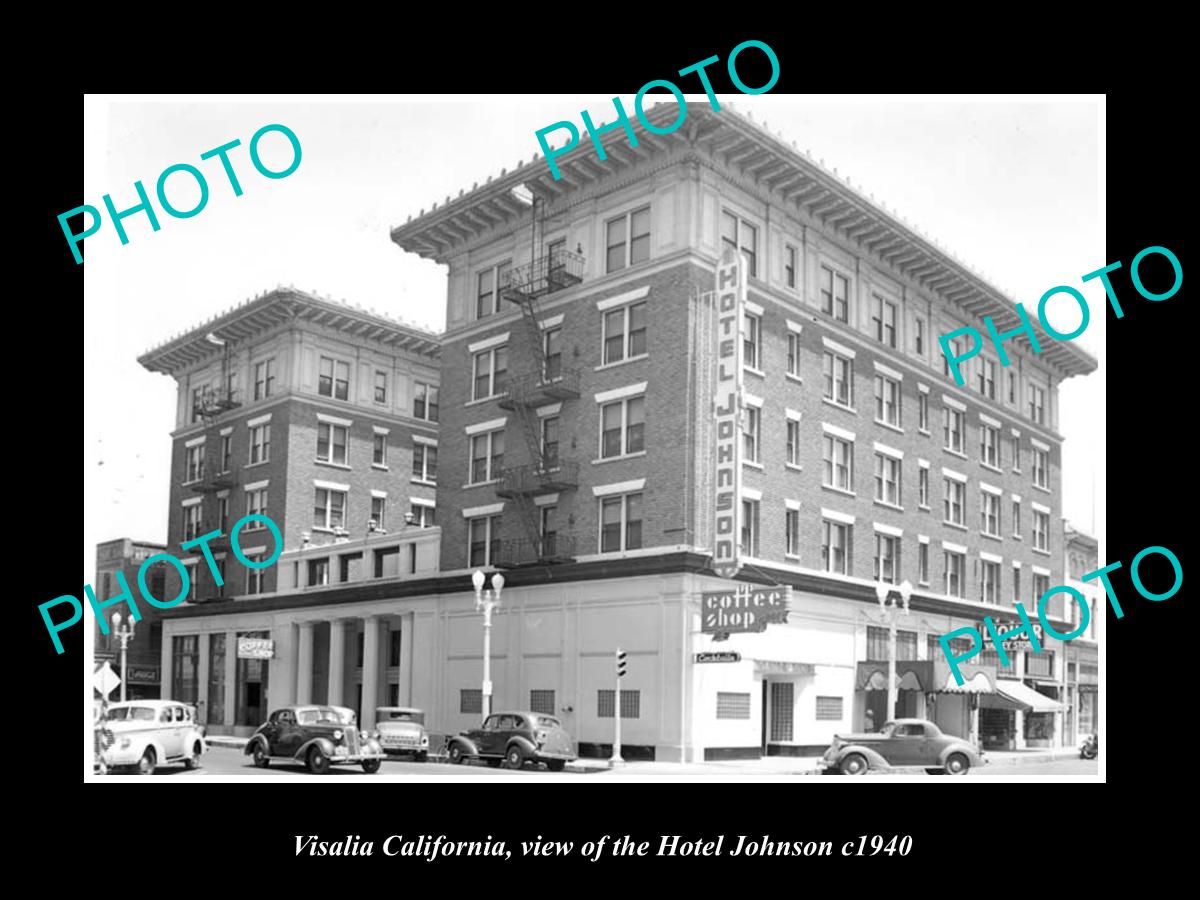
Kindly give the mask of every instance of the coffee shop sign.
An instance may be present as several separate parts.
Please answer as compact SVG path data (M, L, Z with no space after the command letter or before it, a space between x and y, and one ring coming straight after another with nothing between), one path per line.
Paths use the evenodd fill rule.
M757 587L746 584L740 584L731 590L702 593L702 633L715 634L762 632L769 623L786 623L790 601L791 587L784 585Z
M271 659L274 655L274 641L269 639L239 637L237 648L237 658L242 659Z

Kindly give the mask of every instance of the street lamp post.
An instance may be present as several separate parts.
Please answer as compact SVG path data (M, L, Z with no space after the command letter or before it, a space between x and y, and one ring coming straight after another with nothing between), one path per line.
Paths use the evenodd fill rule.
M121 656L120 673L121 680L120 689L121 702L126 702L127 680L127 649L128 641L134 637L135 627L135 621L131 616L122 626L122 615L118 612L114 612L111 617L113 625L113 634L119 639Z
M888 667L888 694L885 721L894 720L898 696L898 687L896 673L897 635L897 620L899 613L899 606L893 597L890 605L889 632L890 641ZM876 585L875 589L880 608L885 614L889 606L888 599L892 589L890 584L880 581ZM911 583L906 580L898 586L904 613L908 614L912 588Z
M493 574L491 580L492 587L484 590L485 576L482 571L476 570L472 577L476 598L476 609L484 614L484 636L482 698L482 711L485 719L490 715L491 707L492 683L490 677L490 639L492 611L500 602L500 597L505 580L502 574L498 573Z

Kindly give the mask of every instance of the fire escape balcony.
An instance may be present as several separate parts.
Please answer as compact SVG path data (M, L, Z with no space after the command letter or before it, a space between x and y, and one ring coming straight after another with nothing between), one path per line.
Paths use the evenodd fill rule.
M502 296L511 302L522 303L579 284L583 279L584 259L582 255L559 248L544 254L530 263L510 269L506 274L506 283L502 285Z
M500 568L512 568L525 565L544 565L573 563L576 551L576 538L572 535L552 533L545 535L540 539L535 541L526 538L503 540L493 558L493 564Z
M553 465L524 465L509 467L502 470L495 494L500 497L509 498L520 495L535 496L575 488L578 484L578 462L558 459Z
M198 493L209 493L234 487L236 483L236 478L233 471L207 474L199 480L189 484L190 489Z
M578 369L565 369L556 367L556 373L552 378L536 374L510 378L498 403L498 407L509 410L514 409L518 406L539 406L560 400L577 399L580 395L580 373Z
M210 387L204 389L194 409L194 413L198 414L207 420L218 417L224 413L242 406L235 398L236 391L230 390L215 390Z

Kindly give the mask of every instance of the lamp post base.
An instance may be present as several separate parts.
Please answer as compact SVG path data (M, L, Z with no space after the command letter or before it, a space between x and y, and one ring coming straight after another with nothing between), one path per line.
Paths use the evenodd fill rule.
M613 755L608 761L610 770L624 766L625 762L621 756L617 755Z

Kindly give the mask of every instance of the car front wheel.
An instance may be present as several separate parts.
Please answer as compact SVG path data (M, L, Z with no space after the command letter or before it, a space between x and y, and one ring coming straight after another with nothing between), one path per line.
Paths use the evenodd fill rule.
M961 753L953 753L946 759L945 770L949 775L962 775L966 773L970 767L969 761L965 755Z
M148 747L140 759L138 765L138 773L141 775L152 775L155 770L157 761L155 751Z
M254 765L260 768L265 768L269 766L270 760L261 742L257 742L254 748L252 756Z
M201 758L201 748L199 743L195 743L192 748L191 753L185 758L184 762L185 768L191 770L199 767Z
M451 764L460 764L464 763L465 759L462 748L459 744L455 743L448 748L448 759Z
M363 760L362 767L366 774L373 774L379 771L381 764L381 760L377 759L371 760Z
M505 757L505 762L508 768L513 769L520 769L524 765L525 759L525 754L519 746L514 745L507 750Z
M859 753L853 753L844 758L839 767L840 770L843 775L862 775L866 773L868 766L866 758Z
M307 758L307 763L309 770L312 774L322 775L327 774L330 768L330 763L328 758L319 747L313 747L310 751Z

